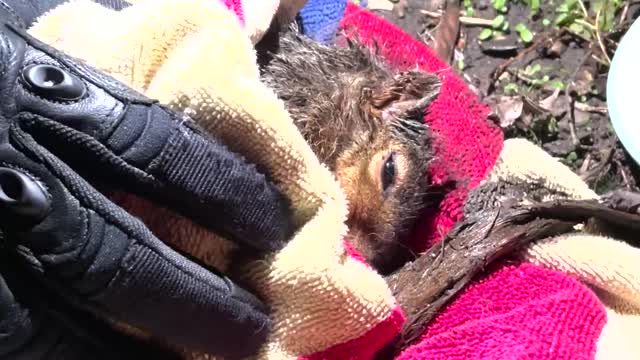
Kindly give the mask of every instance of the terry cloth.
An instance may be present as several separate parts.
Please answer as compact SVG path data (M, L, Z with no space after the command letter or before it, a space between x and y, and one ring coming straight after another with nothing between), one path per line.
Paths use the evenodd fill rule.
M627 334L634 333L640 329L637 300L640 296L640 254L637 249L614 239L580 233L534 243L521 254L520 262L497 264L474 282L430 325L419 342L403 352L399 359L518 359L522 358L575 359L607 358L626 359L637 358L640 348ZM423 223L423 232L416 237L416 250L422 250L434 245L451 226L465 214L477 210L473 205L496 206L520 193L524 195L518 200L527 201L526 195L535 195L534 201L556 198L591 199L598 197L579 177L539 148L521 138L503 141L500 134L486 119L487 109L434 53L423 44L376 15L349 3L341 24L348 35L353 29L360 39L370 41L375 39L386 61L398 68L416 67L420 69L439 73L443 79L442 95L436 100L425 119L437 135L436 154L440 159L431 171L442 178L469 179L463 188L447 198L437 213ZM587 244L593 247L585 251ZM616 261L626 258L621 264Z
M343 194L327 170L318 163L271 92L257 84L257 71L247 32L241 35L241 22L221 12L212 0L194 1L142 1L119 15L86 5L90 2L79 0L46 16L31 31L37 36L81 58L176 109L190 113L194 119L252 161L264 166L292 200L302 229L284 250L263 261L242 266L221 261L219 267L232 272L240 269L275 309L276 332L257 359L367 359L396 333L403 320L383 282L340 240L346 229L341 223L346 213ZM531 245L523 254L520 262L496 264L471 285L433 321L418 343L402 352L401 359L462 358L533 358L550 359L629 358L640 351L634 341L626 341L638 328L633 299L637 299L638 270L629 264L639 264L638 254L619 241L607 262L581 250L569 235ZM486 192L506 183L558 196L589 197L594 195L568 170L532 144L519 140L502 142L501 132L485 120L488 110L428 48L384 20L353 5L348 5L341 23L344 29L354 27L363 39L378 38L387 61L400 68L415 67L441 74L445 93L435 104L427 121L439 136L435 149L441 158L433 170L436 180L466 179L468 184L449 196L435 215L425 219L422 234L416 238L416 248L427 248L477 203L498 204L501 200L501 192L489 191L495 198L487 199ZM144 219L156 233L213 264L231 250L220 238L145 203L124 206ZM614 249L611 238L592 236L602 249ZM118 21L117 33L103 34L99 31L112 21ZM610 266L625 253L629 256L620 268ZM131 59L137 60L135 72L131 65ZM189 354L194 358L207 358L198 354Z
M294 221L300 228L285 248L264 258L246 264L218 262L221 270L247 281L272 309L274 330L256 359L368 359L396 334L404 319L383 278L361 261L351 256L343 241L347 229L344 223L347 213L346 199L337 182L327 168L321 165L294 125L284 107L272 91L261 83L252 44L236 15L221 3L210 0L142 0L119 12L111 11L87 0L75 0L58 7L38 20L29 31L36 37L110 74L150 97L158 99L171 108L188 113L200 125L267 172L292 202ZM220 239L181 219L174 217L145 203L135 202L123 206L138 216L165 240L201 259L229 259L230 246L223 246ZM187 354L194 359L212 358L202 354Z
M253 43L257 43L262 37L269 27L272 19L281 3L288 4L290 0L212 0L222 2L225 6L235 14L242 27ZM145 0L127 0L128 3L135 4L147 1ZM185 3L185 7L188 9L189 5Z

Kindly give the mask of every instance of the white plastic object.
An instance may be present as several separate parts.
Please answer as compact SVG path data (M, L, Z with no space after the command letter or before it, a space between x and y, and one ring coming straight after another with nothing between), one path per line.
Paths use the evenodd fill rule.
M608 74L606 92L608 112L615 132L624 147L636 163L640 164L640 21L636 20L622 38L612 60Z

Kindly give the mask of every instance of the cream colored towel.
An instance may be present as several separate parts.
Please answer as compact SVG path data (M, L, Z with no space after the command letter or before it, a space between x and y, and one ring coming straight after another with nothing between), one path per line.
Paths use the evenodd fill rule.
M376 330L380 324L398 317L395 300L383 279L367 266L347 255L343 242L347 209L345 197L332 175L316 158L292 122L283 105L271 90L260 83L251 40L235 15L219 2L212 0L140 0L122 12L114 12L87 0L74 0L53 10L30 29L32 35L110 74L148 96L159 100L173 109L185 112L204 128L224 140L231 149L242 154L250 161L261 165L292 202L294 221L300 228L287 247L267 258L239 267L222 261L233 247L180 219L165 222L165 214L144 203L129 204L128 208L156 227L151 230L165 234L173 244L230 272L245 277L272 308L275 328L267 344L256 358L263 359L293 359L314 354L359 338L377 336L377 342L390 340L397 329L387 326Z
M346 230L342 222L346 214L345 198L327 169L319 164L272 92L259 84L251 35L226 8L211 0L138 0L133 7L117 14L103 9L87 0L75 0L48 15L30 30L33 35L111 74L149 96L156 98L177 110L188 112L202 126L226 140L232 148L265 167L294 203L296 222L302 226L288 247L266 260L249 264L246 275L275 309L276 330L259 357L267 359L286 359L315 353L362 336L392 315L395 304L382 279L362 264L346 256L341 240ZM576 232L570 236L557 237L533 244L520 254L525 260L572 275L594 289L607 308L608 320L599 342L598 357L622 359L640 353L640 343L631 340L630 334L640 329L637 313L640 283L640 255L636 249L613 239ZM500 159L482 187L517 187L533 200L556 198L592 199L598 196L572 172L533 144L521 139L506 140ZM178 219L175 226L163 229L176 245L225 268L228 264L221 260L232 248L219 239ZM135 211L149 223L163 214L137 202ZM497 191L493 202L507 201L512 193ZM104 28L115 29L104 34Z
M607 313L607 322L598 341L597 359L640 359L640 344L632 334L637 334L640 330L640 249L633 247L626 243L612 238L576 231L575 233L556 237L533 243L522 252L521 258L526 261L568 274L593 289L605 306ZM505 141L503 150L495 166L485 182L469 197L480 196L482 187L495 187L499 183L505 188L517 188L517 191L502 190L505 195L495 192L495 203L513 199L513 193L522 193L521 202L547 200L560 198L579 199L598 199L597 195L571 170L533 144L523 139L511 139Z

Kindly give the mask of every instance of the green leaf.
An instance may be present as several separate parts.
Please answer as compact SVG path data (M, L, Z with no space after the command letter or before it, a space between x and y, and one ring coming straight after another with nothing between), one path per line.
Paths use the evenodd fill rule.
M535 35L522 23L520 23L515 27L516 33L517 31L522 41L526 43L530 43L533 39Z
M531 12L535 14L536 13L540 10L540 0L530 0L529 6L531 10Z
M534 64L532 68L533 70L533 74L537 73L537 72L541 71L541 65L539 64L535 64L535 66Z
M585 30L583 25L579 23L573 23L568 26L570 31L576 33L576 34L580 34L584 33L584 29Z
M500 30L504 32L506 32L508 30L509 26L509 22L507 21L505 21L502 26Z
M493 35L493 31L494 30L486 28L488 29L483 29L479 34L478 36L479 40L486 40L492 37Z
M515 83L510 83L506 85L505 84L504 90L505 94L517 94L518 92L518 85Z
M551 118L549 121L548 125L548 129L550 133L555 133L559 131L558 122L555 118Z
M492 0L493 8L499 11L506 6L506 0Z
M578 4L578 0L565 0L556 10L556 12L563 13L567 13L572 11L573 10L577 9Z
M562 26L566 25L570 23L575 19L575 15L568 13L560 13L556 18L555 22L557 26Z
M505 6L501 8L497 11L501 13L506 13L508 12L508 8Z
M551 81L549 85L555 89L564 90L565 86L565 84L561 81L557 79L555 79Z
M576 161L578 158L576 152L571 152L571 153L567 155L566 160L572 163Z
M491 25L493 29L500 29L505 20L505 19L504 15L497 15L492 21Z
M526 67L525 68L524 73L525 75L530 77L534 75L541 70L541 65L539 64L535 64L533 65L529 65Z
M458 69L462 71L463 69L464 71L465 65L464 61L465 60L461 59L457 61L457 65Z
M551 23L551 21L549 19L545 18L542 21L542 23L544 27L548 27Z
M532 79L530 82L531 85L537 87L543 85L544 83L545 82L540 79Z
M474 8L471 0L463 0L463 4L465 11L466 16L470 16L468 17L474 16L475 12Z
M595 13L600 12L600 19L599 24L600 30L606 31L610 31L614 28L615 14L621 4L614 0L597 0L593 5L593 10Z

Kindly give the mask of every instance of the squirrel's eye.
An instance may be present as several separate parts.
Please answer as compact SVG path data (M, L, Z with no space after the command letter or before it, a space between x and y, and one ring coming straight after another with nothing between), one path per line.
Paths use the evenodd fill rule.
M389 188L395 182L396 174L396 153L391 153L384 162L381 171L382 189L384 193Z

